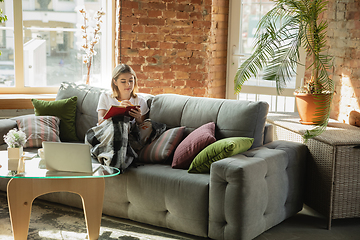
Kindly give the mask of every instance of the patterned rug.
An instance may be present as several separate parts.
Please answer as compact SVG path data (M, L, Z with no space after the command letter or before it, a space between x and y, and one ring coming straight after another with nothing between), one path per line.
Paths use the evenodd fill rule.
M33 203L29 228L28 240L48 240L67 239L72 240L83 239L87 239L86 226L82 209L79 209L52 203L36 199ZM101 224L99 240L157 240L177 240L194 239L191 237L185 237L174 234L163 232L159 230L152 229L146 225L130 224L124 223L124 220L103 216ZM7 200L6 196L4 192L0 192L0 240L13 240Z

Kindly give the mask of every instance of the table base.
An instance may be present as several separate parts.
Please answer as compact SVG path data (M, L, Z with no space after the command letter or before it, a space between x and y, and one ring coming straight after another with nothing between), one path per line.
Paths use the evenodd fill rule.
M20 240L27 239L32 204L35 198L44 194L54 192L71 192L80 195L82 200L88 236L88 239L93 240L98 239L100 230L102 212L105 184L104 178L83 178L51 179L37 179L13 178L8 182L7 189L8 202L12 229L14 237L14 240Z

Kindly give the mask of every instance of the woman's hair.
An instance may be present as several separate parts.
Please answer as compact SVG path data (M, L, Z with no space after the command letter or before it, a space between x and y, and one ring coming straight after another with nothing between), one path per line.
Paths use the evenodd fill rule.
M131 97L137 98L138 87L137 78L135 71L129 66L125 64L118 64L114 69L112 73L111 87L112 89L112 97L116 98L121 96L118 88L114 83L120 74L129 73L134 76L134 88L132 92L131 93Z

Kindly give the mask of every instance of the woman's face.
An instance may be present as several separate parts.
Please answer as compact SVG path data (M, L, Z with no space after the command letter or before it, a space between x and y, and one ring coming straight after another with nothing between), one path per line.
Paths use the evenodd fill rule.
M131 93L133 91L135 82L135 79L133 75L129 73L123 73L118 76L116 80L114 80L114 84L118 87L120 94L121 101L122 100L126 100L130 99Z

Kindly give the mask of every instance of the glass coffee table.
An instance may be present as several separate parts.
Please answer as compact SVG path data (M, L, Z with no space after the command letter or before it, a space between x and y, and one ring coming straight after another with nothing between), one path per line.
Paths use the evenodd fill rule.
M25 160L25 171L21 172L13 171L8 170L7 151L0 151L0 177L10 179L7 185L7 194L10 217L13 234L15 240L20 240L27 239L32 204L35 198L44 194L54 192L71 192L80 195L82 200L86 225L89 240L98 239L100 230L103 203L105 184L105 177L113 177L120 173L119 169L102 165L92 173L68 172L57 172L44 169L44 165L41 159L36 157L30 160Z

